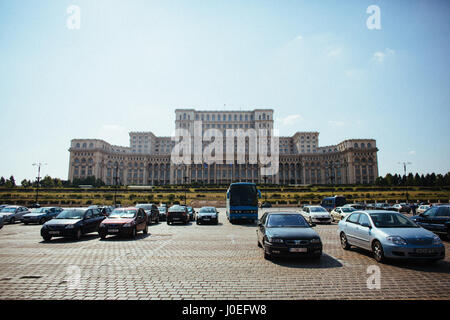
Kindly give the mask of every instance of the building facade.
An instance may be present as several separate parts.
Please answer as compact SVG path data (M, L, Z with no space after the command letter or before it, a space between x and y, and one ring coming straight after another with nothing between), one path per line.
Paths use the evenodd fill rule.
M303 185L312 184L372 184L378 176L377 146L375 139L350 139L331 146L319 146L319 132L297 132L292 136L278 138L279 166L276 174L263 176L260 169L264 166L258 161L249 161L250 140L246 139L242 151L246 154L244 163L235 160L231 163L222 162L207 164L203 163L175 164L171 155L176 142L170 137L159 137L150 132L129 132L130 143L129 147L111 145L105 141L96 139L72 139L70 149L69 180L81 179L93 176L103 181L108 185L158 185L191 183L208 184L226 184L239 181L263 183ZM223 152L227 149L226 130L242 130L257 129L267 130L270 135L273 131L273 109L258 109L246 111L200 111L192 109L176 109L175 128L184 130L195 136L195 126L201 126L203 132L212 129L223 134ZM202 141L203 149L209 143ZM238 146L234 145L234 151Z

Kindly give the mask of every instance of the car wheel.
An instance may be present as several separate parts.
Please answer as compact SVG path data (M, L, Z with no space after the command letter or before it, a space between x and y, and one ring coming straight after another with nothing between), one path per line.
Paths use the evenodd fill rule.
M24 222L25 226L26 225L30 224L28 222Z
M75 234L74 239L77 240L77 241L81 239L82 234L81 229L78 229Z
M143 234L148 234L148 226L146 223L144 230L143 229Z
M131 239L132 237L134 239L136 236L136 232L137 234L136 228L133 228L131 235Z
M99 232L99 235L102 240L104 240L105 239L107 235L106 232Z
M43 218L42 217L39 221L40 226L41 225L45 223L45 219Z
M340 235L341 246L344 250L348 250L350 249L350 245L349 244L346 236L344 232L343 231Z
M384 252L381 243L378 241L374 241L373 246L372 244L373 254L376 261L381 263L385 261Z
M16 218L12 217L9 222L11 224L15 224L15 219Z
M257 246L260 248L262 248L262 246L259 240L257 240Z
M197 220L196 223L198 226L200 224L199 220Z
M48 235L43 235L44 242L45 241L50 241L52 238L52 236Z
M170 221L167 220L167 225L170 225Z
M264 255L264 259L268 260L272 260L272 256L269 254L267 252L265 248L265 246L263 246Z
M156 224L159 224L160 219L159 221L159 215L156 220Z

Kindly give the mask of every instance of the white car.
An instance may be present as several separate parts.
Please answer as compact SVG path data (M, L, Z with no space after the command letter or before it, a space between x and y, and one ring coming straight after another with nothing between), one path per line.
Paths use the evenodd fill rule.
M332 218L330 214L324 207L320 206L305 206L300 213L303 215L306 220L310 223L325 223L329 224L332 222Z
M430 205L420 205L417 210L416 212L417 214L421 214L423 213L430 208Z
M339 221L345 218L346 215L357 210L352 207L348 206L344 206L342 207L338 207L332 210L330 214L331 214L332 220L333 222L338 221Z

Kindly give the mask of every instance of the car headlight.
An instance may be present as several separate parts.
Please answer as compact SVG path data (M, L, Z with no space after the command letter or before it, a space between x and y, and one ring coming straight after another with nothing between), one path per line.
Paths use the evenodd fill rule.
M438 245L442 243L442 242L439 236L435 235L434 234L433 241L433 245Z
M385 239L388 241L394 243L392 244L402 245L406 245L407 243L407 241L401 237L399 236L389 236Z
M133 223L132 222L124 224L124 227L129 227L133 226Z
M268 241L271 243L284 243L284 240L279 238L268 237Z
M67 229L73 229L74 228L74 224L70 224L65 227Z
M313 240L312 238L310 242L313 244L317 244L322 242L321 241L320 238L314 238Z

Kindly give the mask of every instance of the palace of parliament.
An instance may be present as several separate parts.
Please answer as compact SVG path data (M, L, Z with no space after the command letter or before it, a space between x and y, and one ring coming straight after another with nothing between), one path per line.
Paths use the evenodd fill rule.
M279 138L279 167L275 175L265 176L260 175L260 163L249 162L247 154L244 162L201 164L176 164L171 159L171 154L176 142L170 137L159 137L150 132L129 132L130 142L129 147L112 145L105 141L96 139L72 139L70 147L69 180L86 178L93 176L103 181L108 185L158 185L191 183L208 184L225 184L242 181L260 183L303 185L310 184L360 184L373 183L378 176L377 146L375 139L349 139L332 146L319 146L319 132L297 132L292 136ZM216 129L223 131L231 129L266 129L271 133L273 129L273 109L257 109L245 111L202 111L191 109L176 109L175 129L185 129L192 132L195 121L201 121L203 130ZM224 135L222 148L226 149L226 140ZM248 154L248 144L244 150Z

